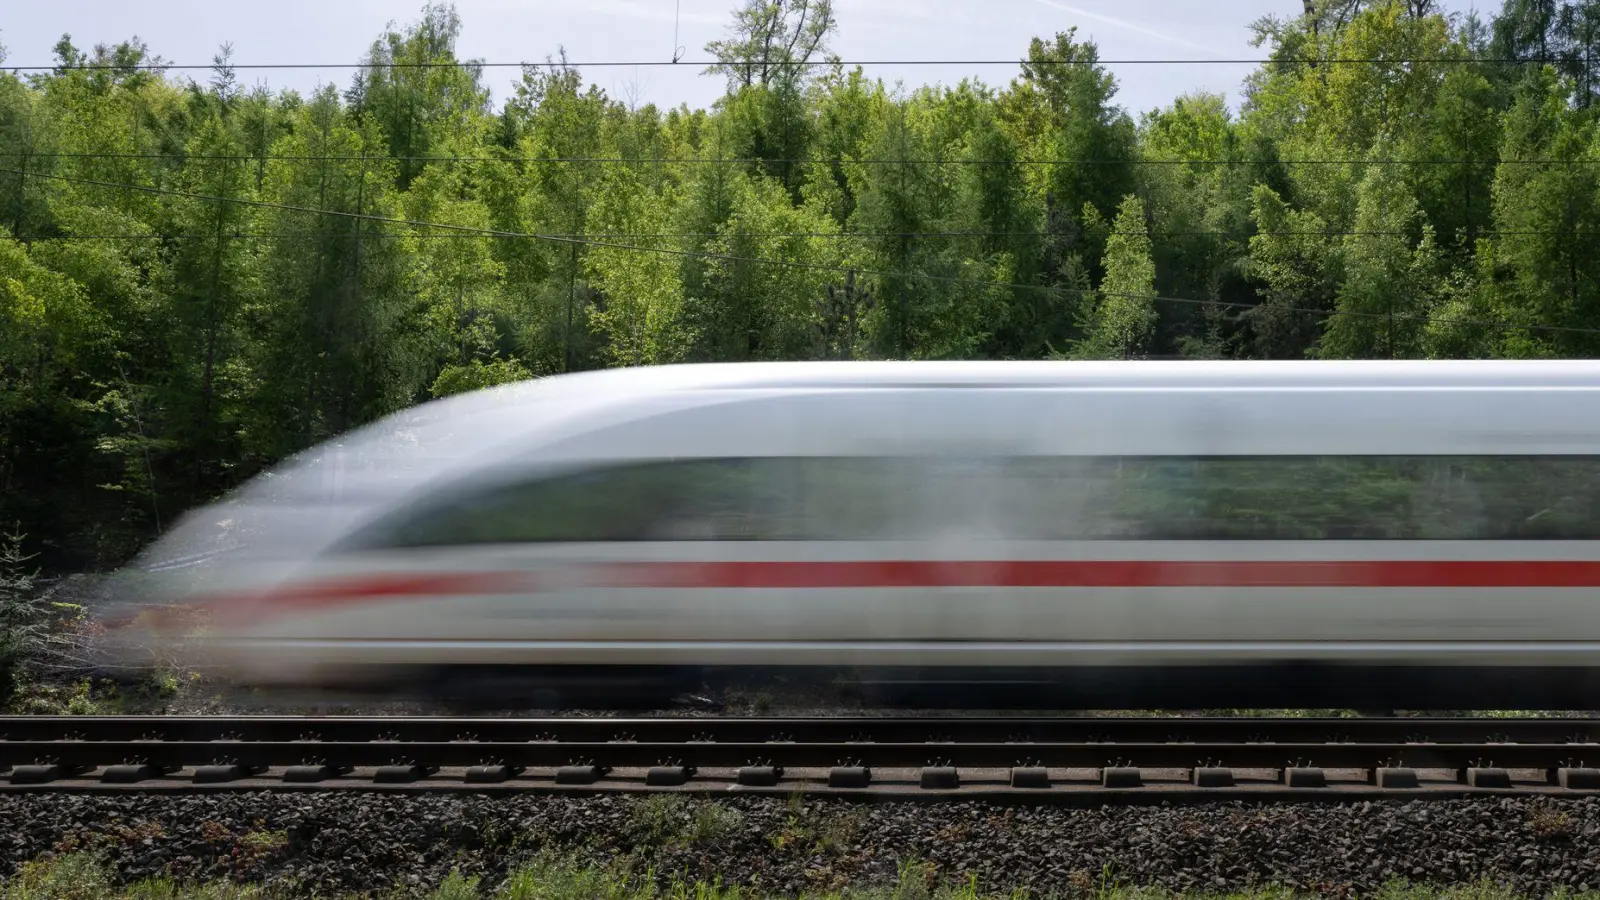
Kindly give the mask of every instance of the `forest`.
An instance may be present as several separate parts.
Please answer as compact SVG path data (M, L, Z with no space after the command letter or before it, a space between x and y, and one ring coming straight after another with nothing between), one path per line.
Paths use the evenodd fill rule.
M1600 0L1508 0L1494 16L1444 15L1431 0L1308 0L1305 13L1249 23L1261 57L1235 110L1220 95L1184 94L1156 111L1125 110L1094 43L1069 30L1018 47L1020 73L1004 85L889 86L829 51L841 23L828 0L740 0L724 37L704 48L727 89L711 109L663 109L606 95L561 53L523 69L514 93L492 103L481 62L456 56L462 20L450 4L427 4L416 21L379 34L342 91L246 89L225 44L208 70L174 70L137 38L85 52L63 35L50 70L0 72L0 522L48 572L97 571L122 563L182 513L290 454L408 405L497 383L601 367L705 361L856 359L1589 357L1600 349L1600 127L1594 109Z

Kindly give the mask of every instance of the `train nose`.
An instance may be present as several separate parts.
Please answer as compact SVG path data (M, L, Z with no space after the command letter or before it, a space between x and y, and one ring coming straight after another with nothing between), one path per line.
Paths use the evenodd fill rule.
M107 585L106 605L91 614L91 644L98 675L115 680L135 680L152 675L174 659L174 652L194 630L197 608L186 590L168 573L129 568L112 576Z

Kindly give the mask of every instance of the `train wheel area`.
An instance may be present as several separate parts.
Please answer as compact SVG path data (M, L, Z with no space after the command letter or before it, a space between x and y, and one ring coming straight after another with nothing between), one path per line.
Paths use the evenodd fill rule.
M727 668L454 666L386 673L383 678L358 677L352 690L360 695L423 702L466 714L494 710L677 711L750 712L805 709L849 710L1074 712L1199 711L1223 714L1256 710L1340 710L1364 716L1396 715L1399 711L1482 710L1568 710L1589 708L1600 695L1600 669L1501 667L1489 670L1426 666L1355 666L1285 663L1247 666L1120 667L1036 670L870 669L758 667Z

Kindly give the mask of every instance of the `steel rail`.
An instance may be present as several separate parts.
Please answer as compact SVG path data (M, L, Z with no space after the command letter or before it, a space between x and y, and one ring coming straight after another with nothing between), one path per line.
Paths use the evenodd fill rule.
M1384 744L1182 743L1095 744L1053 743L752 743L468 741L437 742L374 741L0 741L0 765L62 764L75 767L132 764L177 767L219 764L273 767L313 764L356 767L403 765L458 767L493 765L552 768L574 765L626 768L665 766L726 767L773 765L788 768L953 766L963 768L1044 767L1062 769L1138 768L1177 769L1216 767L1267 769L1313 766L1337 769L1411 768L1462 769L1477 767L1540 769L1600 764L1600 746L1560 744Z
M1289 795L1334 785L1327 772L1354 770L1376 789L1422 789L1417 771L1444 770L1451 789L1423 792L1435 796L1514 789L1512 771L1536 773L1520 790L1600 791L1600 723L1572 719L1350 719L800 718L478 719L374 717L0 717L0 771L10 772L0 789L47 789L91 785L259 785L270 779L283 786L371 784L504 785L515 788L586 785L657 788L709 785L764 789L877 790L873 770L917 770L922 793L958 791L969 777L1041 797L1066 784L1070 770L1109 789L1158 787L1149 774L1178 771L1194 790L1243 789L1236 772L1267 770L1272 776L1256 787L1281 786ZM642 781L612 775L623 770L644 770ZM794 777L795 770L822 770L826 776ZM701 777L702 769L733 773Z
M391 736L392 740L434 742L465 740L510 742L540 740L582 743L616 741L751 743L771 742L978 743L1036 742L1132 744L1166 742L1227 743L1445 743L1600 744L1600 719L1408 718L1155 718L1033 717L577 718L474 718L350 716L0 716L0 741L123 740L204 741L227 740L270 741L314 740L351 742Z

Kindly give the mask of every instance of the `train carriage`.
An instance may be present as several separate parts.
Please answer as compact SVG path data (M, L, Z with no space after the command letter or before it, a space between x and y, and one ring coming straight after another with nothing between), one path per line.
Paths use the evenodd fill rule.
M123 577L131 610L155 601L206 615L205 635L187 645L240 680L263 685L368 685L480 692L492 685L524 698L638 702L736 670L844 672L917 705L1506 707L1582 707L1600 686L1600 434L1600 363L1570 362L1142 362L733 364L632 369L547 378L422 405L317 448L184 521ZM176 617L124 616L123 647L149 646Z

